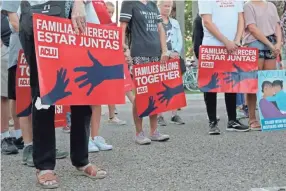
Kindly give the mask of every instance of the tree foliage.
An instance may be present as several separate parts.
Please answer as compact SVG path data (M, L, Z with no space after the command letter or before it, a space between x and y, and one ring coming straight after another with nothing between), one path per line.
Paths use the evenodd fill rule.
M185 51L186 57L190 57L193 54L191 50L192 48L192 34L193 26L192 9L192 1L185 1L185 11L184 9L185 17L185 33L184 37L185 41Z

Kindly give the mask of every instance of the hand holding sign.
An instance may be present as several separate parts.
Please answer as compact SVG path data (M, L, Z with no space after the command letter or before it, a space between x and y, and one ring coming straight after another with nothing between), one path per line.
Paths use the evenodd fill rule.
M62 68L61 69L57 71L57 78L56 83L53 89L48 94L41 98L43 104L48 105L52 105L59 100L64 98L72 94L70 91L66 91L67 86L69 83L69 79L67 79L65 80L67 72L67 70Z
M149 100L148 106L144 112L140 115L138 116L141 118L145 116L149 116L152 112L158 108L159 107L155 106L155 101L152 95L151 97L150 95Z
M88 56L91 61L92 61L93 65L89 67L78 67L73 70L76 72L83 72L87 73L75 79L75 82L79 82L83 81L79 86L79 88L83 88L89 84L92 84L91 85L87 93L88 97L96 86L97 86L105 80L120 79L124 79L123 66L124 65L104 66L88 51ZM123 72L117 72L121 70Z
M207 85L200 88L201 91L203 92L207 92L213 89L219 88L221 86L219 85L218 84L219 80L218 75L218 73L213 73L213 74L211 78L211 79Z
M173 88L172 88L168 86L163 82L162 83L162 84L166 89L163 91L157 93L158 96L160 96L159 99L160 102L162 103L166 101L166 105L167 107L169 103L172 98L176 95L180 93L183 93L184 91L183 85L181 84Z
M239 83L244 80L249 79L256 79L258 78L257 71L253 71L247 72L244 71L234 63L233 62L233 67L238 71L232 72L224 72L225 75L229 75L223 79L227 84L229 83L233 83L232 87L236 86Z

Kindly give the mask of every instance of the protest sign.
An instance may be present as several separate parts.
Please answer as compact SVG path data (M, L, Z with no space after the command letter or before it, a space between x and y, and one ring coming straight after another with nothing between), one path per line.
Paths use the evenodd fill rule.
M124 83L125 92L132 91L134 89L134 85L129 71L128 69L128 65L126 64L124 64L124 73L125 85Z
M106 26L88 23L84 34L77 35L74 31L71 22L71 20L43 15L37 14L33 14L33 24L38 70L39 75L40 91L43 104L52 105L58 104L61 105L91 105L114 104L125 104L124 77L124 64L125 60L122 47L121 36L121 28L113 26Z
M135 86L136 90L136 102L137 110L139 117L143 117L152 115L180 108L186 106L186 100L183 86L179 59L169 61L165 64L161 64L160 62L156 62L152 63L135 65L133 69L134 81Z
M31 97L30 78L30 72L28 64L27 64L23 50L20 50L19 52L17 68L16 73L16 109L17 117L26 117L32 114L32 101ZM70 110L69 106L66 106L59 105L55 106L55 127L62 127L66 125L66 113L71 111Z
M200 46L199 69L199 75L198 80L199 88L204 92L215 92L238 93L257 93L257 81L258 59L258 50L254 48L241 47L236 51L231 54L228 53L225 47L219 46Z
M258 87L257 99L259 107L259 111L262 128L262 131L279 130L286 129L286 70L269 70L267 71L258 71Z

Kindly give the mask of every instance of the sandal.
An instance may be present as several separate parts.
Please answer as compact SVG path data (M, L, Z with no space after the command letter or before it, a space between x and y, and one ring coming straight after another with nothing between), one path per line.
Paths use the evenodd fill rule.
M89 164L83 167L80 167L76 168L77 170L78 175L84 176L94 179L102 179L106 177L107 172L104 170L102 170L96 167L96 166L89 163Z
M54 189L59 187L59 184L58 179L55 173L51 170L37 170L36 175L38 183L39 186L43 189Z
M261 131L261 126L257 120L252 120L254 121L249 122L249 126L252 131Z

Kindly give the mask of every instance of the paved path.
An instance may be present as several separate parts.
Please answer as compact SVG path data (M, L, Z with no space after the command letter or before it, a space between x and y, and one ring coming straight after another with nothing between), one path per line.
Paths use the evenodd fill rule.
M115 147L113 151L90 154L90 160L99 166L105 168L109 173L107 179L94 181L87 178L75 176L69 158L58 161L56 169L61 181L60 191L68 191L72 190L79 191L139 191L143 190L154 191L249 191L253 188L279 187L286 186L286 131L264 133L260 132L238 133L229 133L225 132L226 121L224 117L225 112L223 99L219 101L219 110L218 114L221 118L220 126L223 133L219 136L209 136L206 119L206 113L203 101L192 101L188 100L188 107L180 111L181 115L188 123L184 126L170 125L166 127L160 127L160 131L171 135L170 141L165 143L153 143L148 146L139 146L134 144L133 139L134 129L131 117L130 104L118 107L120 118L128 121L128 125L119 127L107 125L104 121L101 130L101 135ZM20 164L21 154L12 156L2 156L2 181L1 185L3 191L30 191L39 190L35 185L35 170L24 166ZM57 148L69 150L69 136L57 129Z

